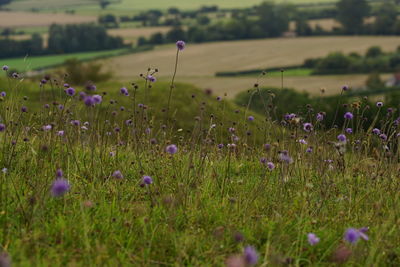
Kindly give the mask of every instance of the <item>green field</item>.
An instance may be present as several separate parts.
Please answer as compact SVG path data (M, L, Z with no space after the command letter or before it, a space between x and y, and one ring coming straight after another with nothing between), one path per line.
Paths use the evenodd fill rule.
M0 66L7 65L11 67L9 68L15 69L21 72L24 72L52 67L60 65L64 63L68 59L74 58L85 61L86 60L96 59L114 56L120 55L128 53L131 49L118 49L112 50L89 52L76 53L57 55L39 56L19 58L0 59Z

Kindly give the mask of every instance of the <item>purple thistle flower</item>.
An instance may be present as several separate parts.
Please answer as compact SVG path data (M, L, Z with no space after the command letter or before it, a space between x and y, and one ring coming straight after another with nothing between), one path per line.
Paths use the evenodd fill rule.
M343 134L341 134L337 136L337 139L341 142L346 142L347 139L345 135Z
M249 116L248 119L250 121L254 121L254 117L253 116Z
M287 163L285 164L289 164L293 163L293 160L289 155L288 151L284 150L284 151L279 152L279 158L281 161Z
M64 108L65 107L61 104L59 105L58 106L59 110L63 110Z
M62 169L60 169L60 168L56 170L56 178L63 178L64 175Z
M112 176L117 179L121 179L124 178L122 173L120 172L122 171L117 170L113 172Z
M45 104L43 107L47 109L51 107L50 106L49 104Z
M298 142L301 144L307 144L307 141L304 139L300 139Z
M304 131L309 132L313 131L313 125L310 123L304 123L303 126Z
M180 40L176 42L176 45L178 49L179 50L181 51L185 49L186 43L184 41Z
M255 248L251 246L246 246L248 247L245 247L243 255L246 263L251 266L257 264L259 256Z
M66 133L62 130L61 130L57 132L57 135L60 136L64 136L64 133Z
M354 116L353 115L351 112L347 112L344 114L344 118L348 120L352 120Z
M368 241L369 239L369 238L366 233L368 232L369 228L367 227L363 227L359 229L358 229L360 233L360 236L363 240Z
M319 238L313 233L308 233L307 235L308 241L311 246L313 246L319 243L320 242L320 238Z
M267 159L263 157L260 159L260 163L262 164L266 164L267 163Z
M221 149L225 146L223 144L218 144L218 149Z
M1 132L5 131L6 127L6 125L2 123L0 123L0 132Z
M71 96L75 95L76 92L74 88L70 87L65 90L65 91L67 95Z
M166 148L166 152L170 154L174 154L177 153L178 149L176 145L174 144L170 144L172 145L168 145Z
M360 236L360 231L358 229L352 228L350 228L346 230L344 237L344 239L350 243L354 244L355 243L359 240Z
M379 101L376 103L377 108L378 107L379 108L383 106L383 102Z
M52 125L45 125L44 127L43 125L43 130L46 131L50 131L52 129Z
M9 66L5 65L2 67L3 72L4 71L8 71L9 70Z
M80 99L83 100L86 96L87 94L84 92L79 92Z
M54 181L51 187L51 194L55 197L59 197L63 195L69 191L70 190L70 186L69 182L66 179L60 178Z
M267 167L269 170L273 170L275 167L274 163L273 162L269 162L267 163Z
M346 133L350 134L354 133L353 132L352 128L346 128L345 132L346 130Z
M73 120L72 119L71 124L75 126L79 126L80 125L80 121L78 120Z
M96 104L100 104L102 101L102 96L100 95L93 95L93 97L92 97L95 103Z
M95 103L95 101L92 96L88 95L90 96L86 96L84 99L84 102L86 106L93 106Z
M66 88L70 87L68 83L65 83L62 85Z
M316 120L318 121L322 121L324 119L324 115L322 113L318 113L316 116Z
M371 131L375 134L378 135L381 133L380 130L381 129L375 128Z
M271 149L271 145L269 144L264 144L264 148L267 152L268 151Z
M23 106L21 109L22 112L27 112L28 110L26 106Z
M313 149L312 147L308 147L306 150L307 153L312 153Z
M5 97L6 95L6 91L5 93L4 91L0 93L1 98L2 97Z
M235 132L235 128L231 127L227 130L231 133L234 133Z
M13 74L12 72L12 77L16 79L19 78L19 74L15 72Z
M148 185L152 184L153 182L152 178L150 176L146 176L146 175L142 177L142 180L143 184Z
M343 85L342 88L343 91L348 91L349 90L349 86L347 85Z
M382 134L379 135L380 138L384 141L388 140L387 139L387 135L386 135L382 133Z
M129 93L127 88L123 87L120 89L121 94L126 95L124 96L129 96Z
M153 83L156 82L156 78L152 75L148 75L147 77L147 81L148 80Z

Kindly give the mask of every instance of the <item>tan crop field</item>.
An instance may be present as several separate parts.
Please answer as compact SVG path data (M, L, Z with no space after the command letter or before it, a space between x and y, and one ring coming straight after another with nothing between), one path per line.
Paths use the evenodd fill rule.
M170 30L170 27L165 26L161 26L159 27L153 27L133 28L124 28L112 29L108 30L108 33L113 36L119 36L123 38L128 42L132 43L142 36L147 38L151 36L152 34L160 32L164 34Z
M214 76L217 71L234 71L294 65L301 64L305 59L324 56L331 52L340 51L347 53L352 52L364 53L369 47L377 45L386 51L394 51L400 44L400 37L312 37L310 38L284 38L227 42L219 42L203 44L188 44L188 48L181 53L178 74L178 80L190 82L203 88L212 88L216 92L226 92L232 96L236 93L247 88L253 84L255 79L251 77L239 78L218 78ZM105 64L114 71L119 78L126 79L133 79L150 67L158 68L160 70L159 77L170 77L172 74L176 50L174 46L170 46L147 52L117 57L106 60ZM327 93L345 83L355 86L363 85L366 75L350 75L352 76L306 77L285 77L285 85L301 90L305 90L315 93L322 87L326 87ZM279 78L271 78L266 82L271 82L271 85L280 85Z
M8 12L0 11L0 28L28 27L47 26L51 25L52 23L65 24L85 23L89 22L93 22L97 21L97 16L88 16L76 15L61 13L43 13L21 12Z

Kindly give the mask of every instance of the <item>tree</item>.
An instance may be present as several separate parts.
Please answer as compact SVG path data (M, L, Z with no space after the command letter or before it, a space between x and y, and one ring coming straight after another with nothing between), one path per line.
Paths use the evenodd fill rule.
M366 0L340 0L337 4L338 14L337 19L341 24L345 33L350 34L357 34L362 33L363 29L364 22L364 18L369 15L370 8Z
M381 4L381 5L377 11L376 19L374 24L373 26L375 35L376 34L381 34L385 35L392 34L395 32L395 27L397 20L397 7L395 3L393 2L388 2L390 3Z
M178 40L184 40L186 39L186 35L184 30L180 27L175 27L168 32L167 32L166 36L166 40L169 42L176 42Z
M258 22L259 26L264 30L265 37L276 37L282 35L282 33L288 30L289 26L289 10L286 6L282 5L276 5L271 2L265 2L257 7L257 13L259 17Z
M382 49L378 46L373 46L369 48L366 53L366 57L369 58L379 57L379 56L383 55L383 53Z

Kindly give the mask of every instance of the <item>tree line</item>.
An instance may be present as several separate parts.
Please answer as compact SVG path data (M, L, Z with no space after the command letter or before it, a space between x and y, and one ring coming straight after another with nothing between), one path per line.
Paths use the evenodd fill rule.
M99 25L89 24L63 25L52 24L49 29L48 46L44 48L43 39L39 34L33 34L31 38L32 39L20 41L14 40L8 38L4 39L0 39L0 58L20 57L29 55L57 54L79 52L104 50L121 48L125 46L121 37L113 37L108 35L105 28Z

